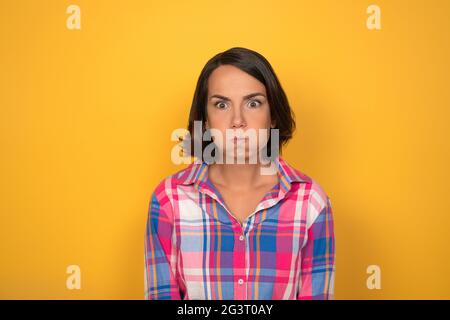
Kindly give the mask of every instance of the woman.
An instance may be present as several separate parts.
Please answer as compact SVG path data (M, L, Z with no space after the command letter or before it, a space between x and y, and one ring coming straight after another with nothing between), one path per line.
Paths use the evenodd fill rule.
M151 195L145 241L145 299L224 299L228 300L257 299L333 299L334 292L335 252L334 229L330 199L317 182L291 166L280 156L281 148L292 136L295 124L288 100L270 64L260 53L244 48L236 47L220 53L209 60L199 76L191 108L188 127L191 139L185 144L188 154L196 156L198 160L182 170L162 180ZM196 143L201 146L200 152L190 147ZM245 133L254 131L264 133L250 136ZM237 136L226 136L230 131ZM211 139L204 139L209 133Z

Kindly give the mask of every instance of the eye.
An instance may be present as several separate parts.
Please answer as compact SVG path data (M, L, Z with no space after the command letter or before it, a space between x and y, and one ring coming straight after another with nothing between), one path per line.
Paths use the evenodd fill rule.
M222 101L217 101L219 102L213 103L215 104L213 105L219 109L225 109L227 107L226 103Z
M250 100L248 104L249 107L251 108L255 108L260 106L261 104L261 102L259 100L255 99L251 100Z

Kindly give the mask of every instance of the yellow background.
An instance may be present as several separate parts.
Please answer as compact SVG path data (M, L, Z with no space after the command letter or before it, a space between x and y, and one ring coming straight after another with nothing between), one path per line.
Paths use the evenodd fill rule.
M287 161L319 182L331 198L334 210L336 242L336 299L450 298L450 259L449 144L450 70L449 55L450 1L352 1L283 1L108 1L6 1L0 3L0 107L1 153L0 164L0 298L15 299L143 299L143 238L150 194L162 178L183 168L170 163L172 129L185 127L197 77L207 60L215 54L234 46L244 46L260 52L271 62L281 81L296 115L298 130L283 154ZM366 9L372 2L380 6L382 30L368 30ZM81 267L81 290L68 290L66 269L71 263ZM81 30L68 30L66 9L72 3L81 7ZM368 290L366 268L373 264L381 267L381 290Z

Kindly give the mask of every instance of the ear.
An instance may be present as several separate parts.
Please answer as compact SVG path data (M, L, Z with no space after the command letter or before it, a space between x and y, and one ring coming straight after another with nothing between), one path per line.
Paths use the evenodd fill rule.
M274 121L272 121L271 126L271 128L275 128L276 126L276 122Z
M205 129L209 129L209 126L207 121L206 119L204 123L205 125Z

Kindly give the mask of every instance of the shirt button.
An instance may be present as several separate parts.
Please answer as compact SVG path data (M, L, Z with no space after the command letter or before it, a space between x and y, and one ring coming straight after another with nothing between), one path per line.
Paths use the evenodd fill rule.
M243 241L244 240L244 236L242 234L239 238L240 241Z
M244 281L242 280L244 279L239 279L238 282L239 285L242 285Z

